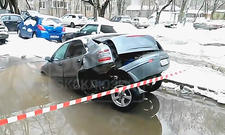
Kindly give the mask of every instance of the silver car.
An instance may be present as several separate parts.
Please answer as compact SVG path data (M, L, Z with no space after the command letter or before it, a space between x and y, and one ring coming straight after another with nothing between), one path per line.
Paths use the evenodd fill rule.
M97 93L103 91L124 86L136 82L158 76L169 67L169 56L163 50L159 43L152 37L148 35L133 35L111 34L107 34L105 35L95 35L82 37L73 39L65 43L56 51L52 57L46 57L47 63L41 68L41 72L46 75L50 76L59 80L65 85L74 88L80 89L87 94ZM141 95L142 90L150 92L156 90L161 86L161 81L154 84L124 91L126 92L117 93L110 95L110 99L113 106L117 109L124 111L132 108Z

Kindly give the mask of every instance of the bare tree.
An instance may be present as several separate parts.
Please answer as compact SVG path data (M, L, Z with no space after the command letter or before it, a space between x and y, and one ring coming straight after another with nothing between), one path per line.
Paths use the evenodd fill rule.
M94 5L94 8L98 11L98 15L101 17L104 17L105 16L105 12L107 7L109 4L109 2L112 0L106 0L101 4L100 5L100 0L81 0L84 1L92 5L93 7ZM94 16L97 17L97 15Z
M158 2L159 1L155 1L155 3L158 8L157 7L156 18L155 24L158 24L159 22L160 16L162 11L166 9L165 8L169 6L173 1L174 0L168 0L166 4L159 10L158 9L159 9Z
M145 3L145 1L143 0L141 2L141 10L140 8L138 16L140 17L142 15L143 7Z
M214 13L215 13L217 9L221 8L225 3L225 1L219 0L214 0L213 6L211 14L211 17L209 18L213 19Z
M26 3L29 10L31 9L30 5L28 1L29 0L26 0Z
M126 2L126 0L117 0L117 7L118 15L123 15L124 13Z
M178 22L182 23L183 21L184 16L185 12L184 13L185 9L185 6L186 8L187 2L189 0L182 0L182 2L180 12L178 18Z
M8 6L8 1L6 0L0 0L0 6L2 9L6 9Z

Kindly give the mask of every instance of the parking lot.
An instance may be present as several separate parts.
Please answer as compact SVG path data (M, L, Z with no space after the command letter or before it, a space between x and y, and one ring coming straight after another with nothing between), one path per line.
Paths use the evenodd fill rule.
M144 94L143 98L133 110L129 112L121 112L113 109L104 99L100 99L68 107L64 109L58 110L2 126L0 129L0 134L28 134L37 135L44 134L48 135L55 134L82 134L86 135L109 134L122 134L120 135L129 134L137 135L135 134L150 134L154 135L159 134L178 134L187 135L191 134L196 135L221 135L225 132L224 117L225 119L224 105L218 103L210 98L196 94L184 93L177 94L174 90L163 85L159 90L150 94ZM6 118L38 109L51 105L83 97L82 93L69 89L58 83L46 76L41 75L40 71L40 67L45 63L41 57L28 57L32 55L23 56L22 51L19 53L14 53L15 57L7 55L2 55L0 65L0 80L1 92L0 96L1 108L1 118ZM19 39L15 33L10 35L14 39L25 43L31 41L24 39ZM50 45L50 48L56 48L61 44L47 41ZM10 40L3 46L5 47L14 41ZM42 39L35 39L36 41L43 42ZM43 52L43 55L47 55L49 52ZM57 46L52 47L53 43ZM55 52L54 49L50 52Z

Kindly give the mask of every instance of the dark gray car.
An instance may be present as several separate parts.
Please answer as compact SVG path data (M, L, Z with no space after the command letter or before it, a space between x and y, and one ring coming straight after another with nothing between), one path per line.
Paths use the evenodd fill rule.
M42 67L41 72L44 74L60 80L67 86L80 89L86 93L89 94L95 93L123 86L136 82L158 76L169 67L169 56L163 50L159 43L152 37L148 35L132 35L110 34L105 35L98 35L76 38L65 43L57 50L51 58L47 57L48 62ZM141 89L150 92L159 88L162 82L157 82L157 83L139 88L129 89L124 92L112 94L111 98L113 106L121 110L131 109L141 94Z

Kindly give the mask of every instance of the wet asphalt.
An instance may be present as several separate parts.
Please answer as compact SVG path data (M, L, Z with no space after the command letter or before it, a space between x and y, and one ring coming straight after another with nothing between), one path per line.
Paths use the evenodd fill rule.
M0 135L107 135L189 135L225 135L225 107L207 98L198 96L178 96L175 94L166 92L165 88L144 96L146 97L130 112L120 112L114 109L107 103L102 100L92 101L76 105L70 107L20 121L10 124L5 125L0 127ZM43 105L50 105L82 97L82 95L75 91L66 88L49 78L40 74L40 68L43 62L34 62L34 59L30 60L1 56L0 59L0 118L5 118L44 107Z

